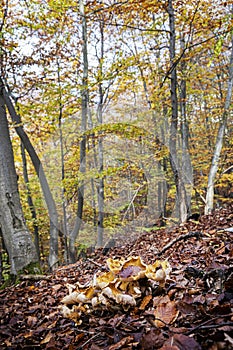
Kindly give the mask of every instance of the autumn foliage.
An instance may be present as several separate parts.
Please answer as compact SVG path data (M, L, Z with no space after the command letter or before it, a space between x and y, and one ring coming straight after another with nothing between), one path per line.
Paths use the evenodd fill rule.
M4 288L0 293L0 349L16 349L20 348L114 350L120 349L207 350L232 349L233 231L232 183L233 179L233 134L232 111L233 64L232 1L206 0L126 0L113 1L57 0L1 0L0 5L0 120L6 131L0 130L0 146L7 139L5 150L13 150L11 158L1 151L0 192L0 281ZM31 276L28 265L38 259L37 270L44 274ZM23 240L22 230L17 225L19 218L27 231L27 241ZM13 273L16 285L5 287ZM22 210L17 214L16 203Z

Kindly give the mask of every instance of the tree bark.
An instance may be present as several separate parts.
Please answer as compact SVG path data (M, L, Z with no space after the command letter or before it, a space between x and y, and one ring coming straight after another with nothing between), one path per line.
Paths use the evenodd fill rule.
M31 194L29 180L28 172L27 167L27 160L25 150L25 148L22 142L21 143L21 153L23 165L23 171L24 181L26 188L27 196L27 200L30 212L31 212L31 217L33 222L34 234L34 242L36 249L39 262L40 260L40 253L39 234L39 229L37 223L37 219L36 208L35 208Z
M170 86L171 100L172 114L171 118L170 131L169 147L170 153L170 162L172 170L174 175L174 179L176 187L176 204L177 202L179 221L184 222L187 220L188 212L187 200L185 188L182 176L183 176L180 170L179 162L177 154L177 140L178 118L178 110L177 87L177 75L176 66L172 67L175 61L175 56L176 48L175 46L176 42L175 25L175 21L174 10L172 0L169 0L168 3L169 25L170 29L170 34L169 49L171 69L171 82Z
M98 141L98 151L99 171L100 177L98 187L98 213L97 236L97 246L99 247L103 245L104 220L104 180L102 176L103 169L104 165L103 152L103 139L100 133ZM103 72L104 47L104 23L102 20L100 23L100 34L101 38L100 40L101 50L99 61L99 74L102 80ZM97 115L99 125L102 125L103 121L103 92L102 81L100 81L99 84L99 101Z
M87 25L84 4L83 0L79 0L79 5L80 13L82 20L82 48L83 66L82 89L81 97L82 103L82 111L81 109L82 120L81 125L82 139L80 143L80 165L79 170L82 176L86 171L86 138L85 133L87 125L88 102L89 98L88 83L88 65L87 42ZM75 248L75 242L78 236L81 227L83 211L84 201L84 180L79 181L78 192L78 201L77 214L75 223L74 227L69 236L69 258L70 262L74 263L77 258Z
M67 204L66 198L65 193L66 195L66 189L64 185L65 175L65 165L64 144L64 140L62 126L63 111L62 94L62 86L60 72L60 64L58 58L57 59L57 75L59 90L59 114L58 118L59 140L60 144L61 160L61 189L62 211L63 215L62 230L62 236L61 243L62 247L64 250L64 260L65 264L67 264L69 260L68 255L69 255L68 250L68 241L67 212L66 208Z
M186 193L187 213L189 216L191 213L191 197L193 181L193 169L190 155L189 150L189 127L187 119L186 108L186 97L187 99L186 90L186 79L184 77L186 73L186 65L185 54L183 54L183 58L180 63L182 76L180 83L180 103L181 121L181 125L182 157L181 166L182 172L182 176L185 188ZM185 47L185 43L183 37L181 33L181 44L180 42L181 49L184 53Z
M213 211L214 205L214 184L216 176L218 169L219 161L223 143L225 130L226 129L227 121L228 116L231 102L232 91L233 87L233 36L232 34L231 42L232 46L229 67L229 77L228 82L227 93L224 106L224 109L221 122L220 122L216 139L215 148L209 172L208 179L207 191L206 195L205 214L209 214Z
M5 104L1 88L0 99L0 224L5 246L9 255L11 267L11 272L14 276L21 270L33 263L38 263L37 253L31 236L26 226L20 200L17 182L17 176L14 164L14 159L11 141L10 139L8 123L6 113Z
M58 217L55 203L47 181L42 164L37 154L26 133L23 128L21 119L19 115L17 114L12 102L5 88L2 78L0 78L0 84L2 91L4 102L8 110L12 120L15 125L15 129L29 155L31 159L39 180L43 193L46 204L48 209L50 222L50 243L49 262L50 270L57 266L58 260Z

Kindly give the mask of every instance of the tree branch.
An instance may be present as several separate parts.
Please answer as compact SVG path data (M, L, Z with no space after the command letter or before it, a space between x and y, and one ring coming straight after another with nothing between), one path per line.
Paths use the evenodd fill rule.
M170 248L175 244L180 241L184 240L184 241L190 238L194 237L199 238L203 236L202 232L196 231L194 232L189 232L188 234L182 235L174 239L165 246L157 255L160 256L166 251Z

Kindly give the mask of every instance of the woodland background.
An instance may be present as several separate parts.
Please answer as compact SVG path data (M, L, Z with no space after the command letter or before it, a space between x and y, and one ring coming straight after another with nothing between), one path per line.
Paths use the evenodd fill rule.
M59 264L76 261L78 254L90 246L107 246L113 244L112 239L133 232L137 235L143 230L186 221L193 214L209 213L217 206L223 206L231 201L233 196L232 187L233 175L231 90L233 78L232 17L232 1L205 0L183 1L130 0L120 1L26 0L28 1L2 0L0 10L0 40L2 121L7 114L7 125L10 135L23 215L36 247L36 255L29 261L24 261L21 267L39 259L42 267L52 269ZM3 271L13 261L24 241L7 240L6 223L2 224L5 211L16 207L11 195L12 190L4 190L7 176L1 173L0 182L1 186L0 201L2 239L2 263ZM0 141L5 140L7 134L0 127ZM1 166L6 163L7 155L2 150ZM3 208L3 203L8 192L8 201Z

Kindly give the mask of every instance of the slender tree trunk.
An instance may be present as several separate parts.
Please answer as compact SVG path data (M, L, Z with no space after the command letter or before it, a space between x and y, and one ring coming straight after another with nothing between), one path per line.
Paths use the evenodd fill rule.
M97 231L97 226L98 226L97 222L98 218L97 211L96 198L95 200L96 193L95 182L94 178L91 178L90 183L91 181L91 187L92 201L91 199L93 214L93 225L95 229L96 227L96 233ZM93 161L90 161L89 164L90 168L94 168L96 169L98 165L97 159L96 148L96 141L93 133L88 139L87 145L88 151L89 153L90 149L93 149ZM92 117L88 110L88 129L93 129L93 124Z
M27 194L27 200L33 222L34 234L34 241L39 261L40 259L40 254L39 235L39 229L37 223L37 219L36 208L35 208L31 194L29 180L27 168L27 161L25 152L25 148L22 142L21 143L21 153L23 164L23 169L24 181L26 186Z
M31 159L39 180L43 193L46 204L48 209L50 222L50 241L49 264L50 268L52 269L57 266L58 260L58 217L55 203L51 192L40 160L37 154L26 133L23 128L20 116L17 114L12 102L5 88L2 78L0 78L0 83L2 90L4 101L6 105L12 120L15 125L15 129L29 155Z
M97 231L97 246L101 247L103 244L104 223L104 179L102 178L103 166L103 141L101 135L98 141L98 149L99 167L99 171L100 177L98 187L98 212Z
M177 140L178 118L178 110L177 87L177 75L176 66L171 69L171 85L170 83L171 96L172 114L170 128L170 138L169 142L170 156L170 161L172 169L174 175L174 179L176 187L176 201L178 208L178 214L180 222L184 222L187 220L188 212L186 193L185 188L182 177L182 174L180 170L179 162L177 154ZM170 30L170 41L169 46L170 60L171 68L175 62L175 45L176 41L175 28L175 21L174 10L172 0L169 0L168 3L169 24Z
M59 138L60 143L61 161L61 189L62 211L63 215L62 230L62 243L61 241L64 251L64 263L68 263L69 258L68 257L69 253L68 252L68 236L67 221L66 200L65 193L66 195L66 190L64 186L65 173L64 152L63 132L62 127L63 108L62 99L62 87L60 73L60 65L58 59L57 60L57 76L59 88L59 114L58 118Z
M98 187L98 214L97 237L97 246L102 246L103 244L104 220L104 180L102 176L103 169L104 165L103 152L103 141L101 133L98 140L98 147L99 173L100 175ZM101 41L100 39L101 51L99 61L99 74L101 78L99 85L99 102L97 114L98 120L98 124L102 126L103 120L103 91L102 82L103 70L104 48L104 23L102 20L100 23L100 29Z
M185 56L184 54L180 64L181 68L181 74L184 76L181 78L180 87L180 100L181 122L181 129L182 147L181 145L182 153L182 162L181 160L182 168L182 176L185 188L186 193L187 207L187 214L190 215L191 213L191 197L193 181L193 170L190 156L189 151L189 129L186 112L186 97L187 99L186 90L186 79L183 77L186 76L186 65ZM181 33L181 50L184 51L185 45L184 39Z
M205 214L211 213L214 207L214 184L216 176L218 169L219 161L223 143L225 130L226 128L227 122L231 101L233 85L233 35L230 43L232 44L230 61L229 68L229 75L227 93L225 101L223 114L222 119L219 126L215 146L215 148L209 172L208 179L207 191L206 195Z
M85 9L83 0L79 0L79 5L80 13L82 20L82 46L83 66L82 89L82 112L81 110L82 118L81 127L82 135L82 139L80 143L80 166L79 170L82 176L86 171L86 138L85 133L87 125L88 107L89 94L88 89L88 66L87 43L87 24L86 20ZM73 229L69 237L69 256L70 262L75 262L77 258L75 248L75 242L78 236L81 227L83 211L84 201L84 180L79 181L78 194L78 200L77 215L75 224Z
M0 100L0 221L1 229L5 245L9 256L11 267L11 273L15 275L21 270L33 263L38 263L37 253L31 236L26 226L20 201L17 180L17 176L14 164L14 159L11 141L10 139L8 123L6 113L5 104L1 87Z
M3 273L4 269L3 264L3 239L1 230L1 226L0 228L0 285L4 282L4 278Z

